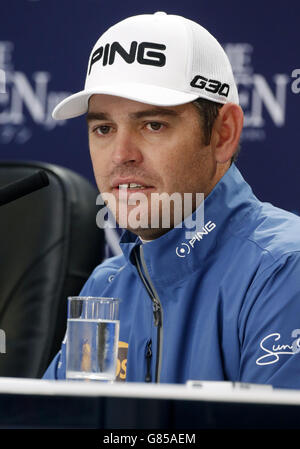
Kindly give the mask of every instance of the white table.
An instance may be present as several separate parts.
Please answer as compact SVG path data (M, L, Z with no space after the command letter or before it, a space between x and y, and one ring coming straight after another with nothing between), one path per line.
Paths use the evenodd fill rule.
M268 386L241 384L234 385L229 382L202 382L195 386L164 384L124 383L106 384L93 381L54 381L12 378L0 378L0 427L5 428L9 427L64 428L68 427L97 428L147 428L147 423L152 428L164 428L169 425L178 428L206 428L273 427L300 427L300 390L274 389Z

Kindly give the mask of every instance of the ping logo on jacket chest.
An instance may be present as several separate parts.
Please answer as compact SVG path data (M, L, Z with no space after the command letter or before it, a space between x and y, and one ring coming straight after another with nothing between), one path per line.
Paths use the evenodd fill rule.
M215 229L216 225L213 221L208 221L202 229L202 230L197 232L187 243L183 242L178 246L176 248L176 255L181 258L185 257L191 253L191 249L194 249L195 243L201 241L204 236L209 234L211 231Z

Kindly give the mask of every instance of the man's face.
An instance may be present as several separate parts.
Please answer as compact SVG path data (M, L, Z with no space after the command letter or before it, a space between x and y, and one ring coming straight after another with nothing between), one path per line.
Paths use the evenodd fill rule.
M91 97L87 116L90 152L97 185L101 193L110 193L116 201L116 221L124 228L124 219L128 229L146 239L151 239L159 237L177 224L172 215L172 204L171 208L171 217L169 229L162 227L161 215L164 209L161 202L158 210L151 205L151 197L155 198L164 193L169 195L177 193L183 198L184 193L203 193L206 197L215 184L216 164L211 146L203 144L203 137L198 112L191 103L172 107L159 107L133 101L119 97L100 94ZM132 219L135 215L139 223L147 221L149 226L132 226ZM155 217L159 213L159 227L151 228L151 222ZM141 201L129 205L136 198ZM193 210L197 207L194 202Z

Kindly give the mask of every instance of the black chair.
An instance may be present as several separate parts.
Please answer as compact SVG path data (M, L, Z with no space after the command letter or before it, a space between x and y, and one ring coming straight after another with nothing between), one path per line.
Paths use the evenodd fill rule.
M60 347L66 328L67 306L67 296L76 296L93 269L104 259L105 254L104 231L96 227L96 197L98 192L94 186L81 176L68 169L49 164L34 162L13 162L1 161L0 166L0 187L30 175L41 169L45 170L49 178L50 184L42 189L0 207L0 339L0 376L38 378L42 376L48 365ZM5 334L5 354L3 350L3 338Z

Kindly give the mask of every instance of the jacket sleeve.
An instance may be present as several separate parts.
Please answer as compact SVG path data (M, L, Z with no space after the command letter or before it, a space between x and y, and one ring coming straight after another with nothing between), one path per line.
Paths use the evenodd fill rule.
M294 252L282 256L279 260L274 262L258 276L249 290L240 315L239 334L241 349L239 381L266 384L270 384L274 387L300 389L300 252Z
M48 367L43 376L42 379L47 380L64 380L66 377L66 337L65 337L60 350L56 355Z
M58 378L58 365L60 361L61 355L61 349L56 355L48 367L42 378L45 380L57 380Z

